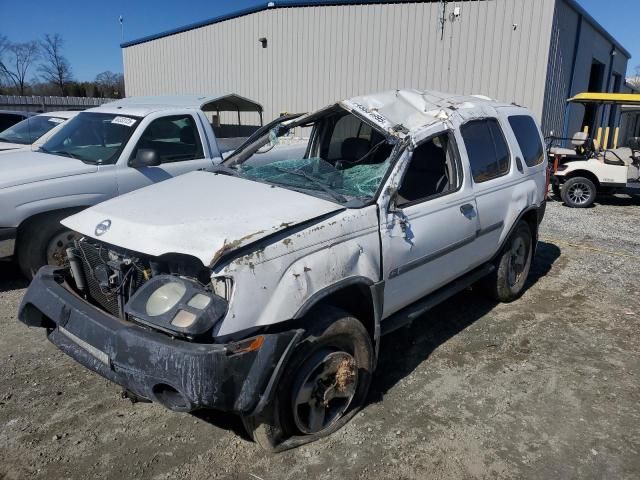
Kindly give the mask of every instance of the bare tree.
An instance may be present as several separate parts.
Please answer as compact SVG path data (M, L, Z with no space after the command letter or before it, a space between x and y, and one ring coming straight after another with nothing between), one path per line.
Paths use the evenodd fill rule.
M4 37L0 37L0 76L4 77L8 82L12 84L20 95L24 95L27 87L27 82L26 78L29 70L34 61L38 58L39 52L39 47L37 42L33 41L22 43L11 43Z
M634 75L631 77L627 79L627 84L628 83L637 90L640 90L640 64L635 67Z
M38 69L43 79L57 86L60 95L65 95L67 86L72 79L72 74L71 67L68 61L62 54L63 40L61 36L57 34L45 34L44 40L40 42L43 56L43 62Z
M98 74L95 79L95 83L96 83L101 97L108 98L115 98L123 96L124 82L122 74L117 74L110 71L105 71Z

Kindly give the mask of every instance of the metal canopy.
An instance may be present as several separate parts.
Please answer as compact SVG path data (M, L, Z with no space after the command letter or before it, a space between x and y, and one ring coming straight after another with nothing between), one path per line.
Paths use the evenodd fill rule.
M583 92L567 100L567 102L573 103L592 104L606 104L629 105L640 105L640 94L603 93L595 92Z
M131 97L108 103L108 108L115 107L145 107L149 106L158 107L175 107L198 108L204 111L220 111L257 112L262 113L263 109L262 105L239 95L232 93L227 94L209 95L179 95L163 96Z

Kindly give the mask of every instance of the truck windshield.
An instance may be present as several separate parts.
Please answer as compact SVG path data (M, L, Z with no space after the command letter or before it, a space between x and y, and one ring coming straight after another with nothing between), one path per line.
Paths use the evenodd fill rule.
M41 147L41 151L52 154L73 157L90 164L103 164L114 163L140 122L138 118L122 115L91 112L82 112L68 122Z
M63 118L48 116L35 116L24 120L16 124L0 133L0 142L6 142L27 145L34 143L39 138L61 123L66 120Z
M236 174L249 179L266 182L328 198L339 203L355 205L364 204L374 197L391 164L391 155L394 145L391 139L353 114L338 107L328 111L303 124L277 125L249 145L235 156L228 159L223 166L233 169ZM305 129L308 139L293 136L292 126Z

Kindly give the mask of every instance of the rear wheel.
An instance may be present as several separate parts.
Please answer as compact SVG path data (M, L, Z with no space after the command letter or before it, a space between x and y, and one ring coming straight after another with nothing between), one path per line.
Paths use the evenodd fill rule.
M533 242L530 226L524 221L520 221L496 261L496 267L492 274L482 280L482 285L492 298L500 302L510 302L518 298L522 295L532 262Z
M562 187L561 192L561 196L564 203L571 208L588 208L594 203L597 192L595 184L590 179L583 177L574 177L567 180Z
M371 380L374 354L370 336L360 321L341 310L330 307L322 307L311 314L307 324L314 326L305 339L300 342L288 363L277 387L272 412L267 419L243 418L244 425L254 440L267 450L277 451L304 444L336 431L352 417L365 401Z
M72 246L78 235L60 224L60 220L69 216L70 212L64 212L51 215L34 221L28 225L20 232L17 253L18 264L23 274L30 280L42 266L47 265L62 266L66 264L66 249Z

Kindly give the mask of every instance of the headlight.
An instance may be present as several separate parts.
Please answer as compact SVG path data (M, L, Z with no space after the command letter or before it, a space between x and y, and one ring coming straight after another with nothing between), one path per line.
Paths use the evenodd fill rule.
M225 315L227 308L227 301L220 296L205 289L201 284L196 281L170 275L157 275L146 282L131 298L125 306L125 312L132 320L145 324L174 335L189 337L194 337L212 330L215 324Z
M151 294L146 303L146 313L150 316L158 316L166 313L174 307L182 298L187 290L183 283L171 282L163 285Z

